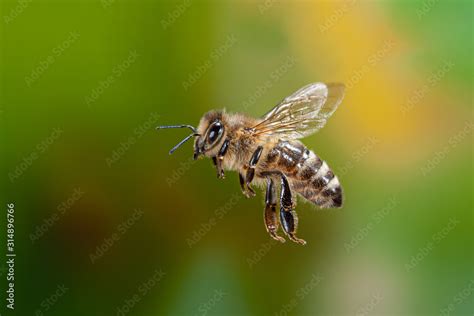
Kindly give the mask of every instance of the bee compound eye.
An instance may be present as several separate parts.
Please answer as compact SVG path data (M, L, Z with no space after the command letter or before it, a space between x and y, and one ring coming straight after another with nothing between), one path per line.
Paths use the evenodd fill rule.
M209 145L215 142L222 134L223 130L222 124L219 122L215 122L211 127L209 131L208 138Z

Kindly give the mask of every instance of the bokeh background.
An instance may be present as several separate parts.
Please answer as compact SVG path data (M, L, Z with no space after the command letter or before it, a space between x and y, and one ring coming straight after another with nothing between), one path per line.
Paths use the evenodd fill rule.
M474 308L473 233L472 87L473 81L473 2L465 0L383 1L191 1L87 0L77 1L1 1L0 123L1 151L1 204L6 213L6 203L15 203L16 229L16 307L14 313L5 309L6 261L0 263L2 294L1 314L10 315L471 315ZM225 182L217 179L210 161L193 162L191 143L169 157L168 150L189 133L183 130L155 132L155 125L179 123L197 124L202 114L215 107L260 116L299 87L314 81L343 82L347 85L346 99L324 129L303 141L333 167L346 192L344 209L321 211L307 203L298 203L300 222L299 236L309 241L307 246L273 243L263 225L263 191L252 199L242 198L236 173L228 173ZM5 237L5 215L0 230Z

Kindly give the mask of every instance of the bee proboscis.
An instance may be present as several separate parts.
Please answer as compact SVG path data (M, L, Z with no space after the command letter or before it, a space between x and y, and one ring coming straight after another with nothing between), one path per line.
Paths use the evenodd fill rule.
M267 231L273 239L284 242L284 238L278 235L279 223L290 240L302 244L307 243L296 236L298 223L293 192L322 208L341 208L343 203L343 192L338 179L324 161L312 151L306 148L298 139L311 135L321 129L336 110L344 96L344 85L339 83L312 83L302 88L286 98L259 120L243 114L230 114L223 110L213 110L203 116L197 128L189 125L160 126L156 129L171 128L189 128L193 132L171 150L170 154L194 136L194 159L204 156L212 159L219 178L225 178L224 170L238 171L241 188L245 196L250 197L255 196L255 191L251 188L252 183L266 185L264 220ZM278 197L280 202L279 221L277 214L277 203ZM281 184L279 197L276 184Z

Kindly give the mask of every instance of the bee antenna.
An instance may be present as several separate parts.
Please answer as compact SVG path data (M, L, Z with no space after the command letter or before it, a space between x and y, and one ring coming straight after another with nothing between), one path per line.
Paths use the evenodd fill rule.
M180 128L188 128L192 130L193 132L193 134L191 134L184 139L180 142L174 147L170 150L169 154L171 155L172 154L180 147L190 139L193 137L197 136L201 136L198 133L196 128L190 125L173 125L169 126L160 126L156 127L157 130L161 129Z
M156 127L157 130L162 129L180 128L188 128L192 130L194 134L198 134L197 129L194 127L190 125L170 125L168 126L160 126Z
M179 143L174 147L170 150L169 154L171 155L172 154L180 147L190 139L193 137L198 136L198 134L192 134L188 136Z

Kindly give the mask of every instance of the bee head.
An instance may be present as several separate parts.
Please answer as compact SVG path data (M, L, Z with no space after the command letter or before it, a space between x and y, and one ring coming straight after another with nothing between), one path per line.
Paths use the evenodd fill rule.
M225 132L225 128L223 120L223 111L212 111L205 114L201 120L197 130L199 135L196 137L194 147L194 159L196 160L201 155L212 156L216 156L219 146L224 138Z
M196 137L194 148L194 159L197 160L200 155L211 156L214 151L217 155L218 146L221 142L225 133L225 128L222 120L223 118L223 111L211 111L204 115L197 129L190 125L181 125L159 126L156 129L183 128L187 128L191 129L193 133L185 138L174 147L169 153L172 154L192 137Z

